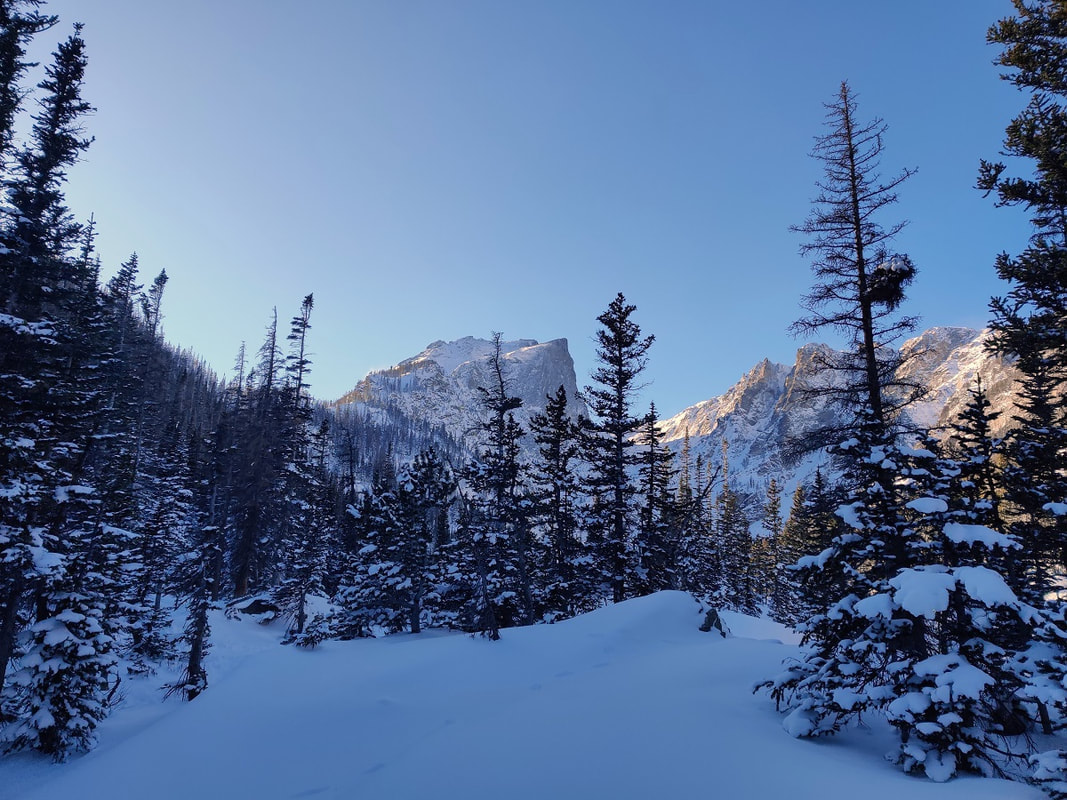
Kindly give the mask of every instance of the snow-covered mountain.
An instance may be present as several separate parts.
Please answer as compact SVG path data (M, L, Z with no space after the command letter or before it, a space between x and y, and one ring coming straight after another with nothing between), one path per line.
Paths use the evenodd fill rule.
M812 397L804 391L825 377L815 375L819 356L831 352L827 345L809 343L799 349L793 366L761 361L723 395L703 401L662 422L663 438L678 450L688 431L692 455L718 465L724 438L728 443L730 480L740 491L761 495L772 477L789 492L799 480L806 479L825 458L821 452L798 457L789 446L789 442L832 421L836 411L824 400ZM951 423L967 401L979 373L994 408L1003 412L997 424L1002 431L1010 422L1014 373L1012 366L985 350L989 332L957 327L935 327L903 343L901 350L906 359L899 375L929 387L927 398L911 407L908 414L915 423L928 428Z
M473 337L465 337L452 342L434 341L420 353L384 370L371 372L334 405L338 407L353 405L365 413L377 414L389 419L414 421L443 431L459 443L469 446L475 442L475 432L482 418L482 398L478 388L490 385L489 359L495 347L491 341ZM543 410L547 395L554 395L561 385L565 387L573 416L586 412L578 396L574 364L565 338L540 343L530 338L501 342L503 367L508 392L524 401L516 416L525 426L533 412Z

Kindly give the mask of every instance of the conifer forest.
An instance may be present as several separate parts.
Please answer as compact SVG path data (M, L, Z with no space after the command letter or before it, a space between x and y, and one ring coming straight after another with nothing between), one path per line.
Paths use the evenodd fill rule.
M924 274L894 243L903 225L895 201L911 170L893 171L885 124L847 82L828 88L824 123L811 154L821 177L795 228L812 280L791 329L800 336L845 332L847 348L821 359L811 397L833 404L835 421L789 446L828 453L828 465L788 494L774 481L761 497L734 484L728 447L714 460L664 442L656 405L636 406L655 343L635 304L609 287L603 313L575 335L595 336L596 365L575 398L563 386L524 416L496 333L478 393L478 429L461 442L441 426L358 412L358 404L315 400L311 393L316 309L312 293L273 313L261 344L240 349L225 381L195 353L175 347L162 334L169 276L129 256L122 264L102 264L93 243L101 220L76 218L66 204L67 172L92 148L91 99L81 92L93 43L39 0L0 0L0 653L0 749L65 761L95 748L99 728L128 684L177 664L159 695L178 705L211 693L212 618L253 616L284 627L283 644L294 648L441 628L498 641L512 627L554 623L665 589L689 593L713 626L722 610L769 617L800 632L803 645L776 675L752 675L756 699L777 706L786 736L823 738L874 717L889 721L899 770L940 781L967 774L1013 779L1067 796L1067 1L1021 0L988 30L1004 78L1020 89L1020 111L1005 122L1002 153L974 153L977 190L991 204L1024 208L1033 229L1028 241L1008 241L992 263L1003 289L988 305L989 347L1017 370L1010 420L993 410L980 379L951 426L919 430L906 411L929 387L906 379L895 343L915 327L906 292ZM63 33L48 63L30 64L29 45Z

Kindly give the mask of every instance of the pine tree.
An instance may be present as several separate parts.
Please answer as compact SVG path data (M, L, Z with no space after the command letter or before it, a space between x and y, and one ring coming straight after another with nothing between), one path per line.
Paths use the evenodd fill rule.
M779 595L778 585L782 578L779 553L783 526L783 520L781 514L781 488L773 477L767 489L766 499L762 510L761 527L764 534L754 539L752 547L752 566L756 593L760 603L773 604L775 597Z
M900 364L887 345L914 326L914 318L894 316L904 297L904 288L913 280L916 270L907 256L890 251L891 242L904 226L902 221L883 228L878 220L883 210L897 201L896 189L914 173L906 169L892 179L882 180L878 172L886 126L879 118L866 123L858 119L855 95L844 81L835 100L826 105L828 132L818 137L812 155L824 168L824 178L816 183L820 191L806 222L792 229L807 236L800 253L811 257L816 284L802 302L809 315L794 322L793 333L808 335L829 327L846 333L851 345L839 358L820 361L819 367L842 376L841 380L822 383L817 391L832 396L855 420L866 415L886 425L899 407L913 401L921 388L903 384L895 375ZM821 432L817 445L837 443L855 422Z
M363 499L358 510L364 543L359 554L359 566L342 593L342 602L350 615L349 627L366 630L376 626L392 633L406 628L412 633L420 633L429 615L436 611L438 586L447 579L441 574L441 548L450 540L449 511L456 498L457 482L450 467L432 447L419 453L413 462L399 471L394 482L388 477L378 484L374 494Z
M679 519L672 492L674 454L662 443L657 411L653 402L639 431L640 463L638 469L640 500L638 515L639 523L636 545L640 569L636 586L641 593L680 588L677 564L679 544Z
M470 490L467 500L465 533L476 577L472 611L468 616L474 629L494 639L499 638L499 629L513 624L533 622L539 604L534 596L533 580L535 559L530 520L530 501L525 495L523 469L519 460L520 440L524 432L512 413L522 404L521 399L510 395L504 367L500 333L493 332L494 350L490 357L488 386L480 387L485 418L482 425L485 443L468 466L465 477Z
M39 87L41 93L28 142L19 149L6 189L15 212L0 225L0 230L0 376L0 495L0 552L3 613L0 624L0 686L5 711L30 722L10 730L12 746L41 748L58 759L91 744L94 726L105 712L112 637L102 610L106 590L87 550L97 525L98 501L85 464L99 417L99 364L94 354L99 327L96 261L86 252L81 260L72 254L81 233L63 203L65 172L90 143L81 136L80 119L90 108L80 96L86 61L79 25L73 35L59 45ZM30 621L25 608L32 603L37 626L30 633L17 679L5 680L19 629ZM57 618L69 615L71 637L60 642Z
M640 428L641 418L633 416L632 403L640 387L638 380L647 363L646 355L654 340L653 336L642 337L640 327L630 318L637 307L628 303L620 292L598 319L602 327L597 333L597 366L592 375L595 385L585 387L585 397L594 417L586 429L586 457L590 466L588 489L593 498L591 532L593 540L600 549L600 561L611 602L620 602L633 594L635 509L637 491L630 469L639 463L639 456L632 451L635 444L631 436Z
M249 376L247 389L238 396L235 441L240 457L236 462L234 505L231 523L231 540L228 550L235 597L245 596L253 589L266 588L276 563L277 531L268 523L283 516L277 512L278 494L274 491L283 468L287 447L281 433L291 418L292 404L282 395L280 376L283 360L277 339L277 312L275 308L262 346L254 376Z
M578 534L578 502L580 488L574 465L580 455L580 424L569 416L567 390L561 385L554 396L546 397L545 411L532 414L530 421L531 435L538 448L536 457L530 467L531 498L534 505L531 522L547 542L547 557L541 571L546 617L550 619L572 616L580 610L589 610L591 601L595 596L595 587L586 585L584 574L585 546Z
M750 524L743 508L740 496L730 487L728 465L728 441L722 440L723 476L721 492L716 499L715 516L715 544L720 577L718 596L714 598L714 605L719 608L727 607L744 613L753 614L757 612L752 569L752 539L749 528Z
M39 87L44 95L38 100L39 110L33 117L32 142L16 154L17 175L10 188L10 202L18 211L3 239L7 249L1 261L4 279L0 286L0 306L8 313L33 321L54 312L70 290L64 280L66 265L62 258L77 238L80 227L70 221L62 190L67 170L90 145L92 139L83 137L82 118L94 109L80 96L87 60L80 25L75 25L73 35L59 45Z
M1067 29L1062 3L1041 0L1031 3L1015 2L1016 16L1002 19L989 29L987 40L1003 48L996 62L1007 70L1002 77L1031 96L1027 107L1007 125L1003 154L1028 161L1025 177L1008 177L1006 164L981 161L978 186L987 193L995 193L998 205L1021 205L1030 212L1034 232L1026 249L1016 257L1003 252L996 259L997 275L1009 284L1007 295L991 300L992 347L998 352L1013 355L1021 377L1021 393L1009 450L1014 467L1008 479L1008 498L1021 521L1014 531L1024 540L1024 550L1031 558L1026 596L1036 600L1049 586L1049 564L1062 564L1067 553L1067 515L1052 512L1067 500L1067 480L1061 467L1067 457L1067 330L1062 323L1067 315L1067 176L1062 154L1067 137L1067 108L1063 103L1067 90Z
M789 517L783 526L779 549L779 557L783 572L774 604L777 618L786 623L795 624L807 619L817 611L824 609L843 592L844 586L834 582L830 571L812 571L813 559L827 550L841 530L842 521L834 514L839 503L834 491L827 483L821 468L817 468L810 486L798 485L793 497ZM805 567L801 568L797 565L803 558Z
M718 475L709 475L705 469L703 456L699 455L691 462L688 430L686 430L682 451L676 509L676 523L678 530L678 575L680 588L690 593L709 610L715 607L721 586L720 554L714 543L710 496Z
M1054 574L1061 572L1067 550L1067 483L1062 467L1067 453L1067 331L1062 323L1067 316L1067 167L1062 156L1067 138L1067 60L1067 19L1062 3L1052 0L1014 1L1015 14L990 26L986 40L1003 48L995 63L1006 69L1001 77L1029 95L1028 106L1007 125L1002 154L1026 161L1021 177L1008 176L1008 163L981 161L977 188L996 195L997 205L1021 206L1029 212L1033 230L1028 246L1016 257L1002 252L995 261L997 274L1009 287L1005 295L991 299L992 349L1013 356L1021 377L1015 429L1008 436L1003 500L1000 510L1023 550L1009 574L1017 594L1043 611L1050 621L1034 625L1034 640L1020 659L1020 674L1031 677L1027 692L1035 698L1044 731L1053 729L1048 710L1054 706L1062 717L1063 707L1057 687L1062 685L1067 644L1062 633L1067 607L1061 600L1050 600ZM1067 772L1053 752L1035 757L1039 780L1065 782Z
M8 751L34 749L61 762L75 752L90 750L96 743L96 726L107 716L116 660L111 626L106 614L106 595L111 586L106 573L105 552L98 549L100 531L72 530L67 535L72 539L62 572L49 582L46 596L48 615L28 628L29 644L18 671L11 676L11 687L20 692L21 710L18 721L2 732Z
M924 618L890 605L875 607L868 597L892 595L892 581L900 571L923 563L923 544L902 514L904 498L900 496L897 478L908 462L878 419L872 417L842 448L852 464L854 485L845 504L839 511L847 526L822 553L800 559L801 574L812 584L838 589L830 603L801 626L805 647L800 661L790 665L786 675L773 682L772 694L790 710L785 725L795 736L817 736L838 731L844 723L868 711L881 708L894 696L897 665L910 664L926 656L926 630Z
M58 19L55 15L42 14L39 9L44 0L3 0L0 4L0 171L7 171L15 137L15 122L26 93L19 84L27 68L35 65L26 61L26 48L35 35L55 25Z

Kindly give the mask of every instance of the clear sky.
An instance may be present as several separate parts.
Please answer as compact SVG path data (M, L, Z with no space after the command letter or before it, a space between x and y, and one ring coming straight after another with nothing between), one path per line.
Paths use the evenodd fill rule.
M279 0L51 0L62 25L41 37L49 48L81 20L89 56L85 96L98 109L87 125L97 141L69 177L68 202L80 217L96 214L105 276L137 250L146 282L163 267L171 277L163 305L167 337L204 355L221 372L229 371L242 339L254 353L274 305L284 325L307 293L314 292L312 391L324 400L338 397L370 369L389 366L437 340L502 331L506 338L569 339L581 386L592 368L595 319L619 290L638 307L634 319L658 340L650 353L647 394L665 415L724 391L762 357L791 363L799 343L786 332L811 277L788 225L804 221L820 169L807 155L841 79L858 93L860 117L887 120L885 173L918 167L884 222L912 221L897 244L921 269L906 309L932 325L984 326L989 296L1003 291L991 267L997 251L1021 249L1029 229L1021 212L996 208L973 187L979 159L997 157L1005 125L1026 99L998 77L984 31L1012 9L1008 0L811 0L624 2L620 0L444 0L283 2Z

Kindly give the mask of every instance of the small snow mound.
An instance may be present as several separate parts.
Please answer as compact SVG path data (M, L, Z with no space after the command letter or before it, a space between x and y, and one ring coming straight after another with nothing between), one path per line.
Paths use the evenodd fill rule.
M703 620L699 605L690 594L680 591L661 591L647 596L631 599L595 610L558 624L574 629L585 627L596 630L599 634L618 635L636 639L661 638L665 636L698 632L698 628Z

